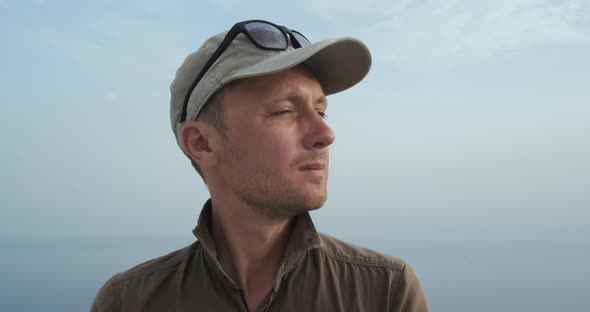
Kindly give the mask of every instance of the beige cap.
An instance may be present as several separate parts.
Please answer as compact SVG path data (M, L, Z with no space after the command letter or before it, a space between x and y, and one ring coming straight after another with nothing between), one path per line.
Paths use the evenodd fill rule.
M234 80L274 73L296 66L303 63L310 67L320 82L326 95L330 95L344 90L351 87L363 79L369 71L371 64L371 57L368 48L357 39L345 37L321 41L302 48L295 49L291 46L282 51L258 49L244 34L239 34L208 71L193 90L188 102L186 120L195 120L203 106L214 93L225 85ZM171 125L179 146L186 153L182 143L182 128L184 124L179 122L187 92L202 68L223 40L227 32L223 32L210 38L195 52L189 54L178 70L170 88L171 93L170 110Z

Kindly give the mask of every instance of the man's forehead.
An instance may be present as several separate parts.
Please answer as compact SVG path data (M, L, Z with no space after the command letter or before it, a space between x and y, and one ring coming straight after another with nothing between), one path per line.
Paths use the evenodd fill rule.
M323 91L322 85L313 72L306 66L300 65L295 67L271 74L260 76L241 79L232 82L232 86L228 86L229 92L243 90L253 93L261 94L276 93L281 93L297 95L303 95L311 90L315 92L314 96L319 101L327 102L326 97Z
M301 85L297 84L291 84L289 85L285 85L282 89L286 97L283 98L289 99L306 98L310 93L303 89ZM327 98L323 92L317 92L316 94L312 94L314 104L317 104L327 106Z

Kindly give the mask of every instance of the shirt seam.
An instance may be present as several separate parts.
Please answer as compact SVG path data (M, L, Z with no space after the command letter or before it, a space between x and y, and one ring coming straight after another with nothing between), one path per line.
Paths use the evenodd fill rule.
M334 253L334 252L326 248L319 248L320 251L331 258L338 261L342 261L347 263L365 267L386 267L394 270L399 272L403 272L403 265L399 267L389 261L383 261L371 259L369 260L358 259L338 253Z
M114 310L118 311L120 310L120 306L121 306L119 299L120 299L120 296L117 296L118 292L116 293L114 288L118 286L113 283L113 278L111 278L110 280L109 278L108 284L109 284L107 289L109 290L111 298L112 298L113 302L113 307L117 309Z
M121 279L117 281L117 283L123 285L129 282L140 278L149 276L153 274L162 272L167 271L173 271L178 269L178 265L173 266L175 267L164 268L152 271L146 272L139 274L140 273L130 276L131 277L121 278Z

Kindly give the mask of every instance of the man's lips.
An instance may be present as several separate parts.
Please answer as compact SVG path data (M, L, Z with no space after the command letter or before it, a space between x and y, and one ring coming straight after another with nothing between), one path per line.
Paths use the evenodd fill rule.
M313 170L321 171L322 170L326 167L325 166L323 163L312 163L300 167L299 169L304 171Z

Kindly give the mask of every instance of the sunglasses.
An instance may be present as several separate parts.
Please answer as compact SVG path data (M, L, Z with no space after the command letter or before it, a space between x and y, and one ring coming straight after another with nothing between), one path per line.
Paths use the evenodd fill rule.
M291 30L283 26L277 25L267 21L259 20L249 20L237 23L230 29L219 46L211 56L194 81L191 85L185 97L182 112L179 123L185 122L187 115L187 107L191 93L206 73L239 34L242 33L258 48L262 50L286 50L289 46L289 41L295 49L311 45L311 42L303 35L295 30Z

